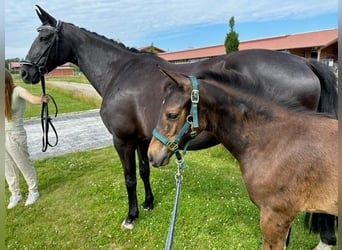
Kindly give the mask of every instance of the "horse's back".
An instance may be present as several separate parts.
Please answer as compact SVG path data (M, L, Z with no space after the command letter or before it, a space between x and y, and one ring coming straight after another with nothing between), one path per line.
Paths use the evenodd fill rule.
M302 66L306 65L306 61L304 58L290 54L277 51L268 50L264 49L250 49L248 50L238 51L227 55L228 59L226 62L228 67L235 69L241 72L242 71L247 68L251 69L255 69L262 68L266 65L271 68L272 65L272 70L277 68L291 72L299 72L302 70L292 66Z
M297 56L281 52L261 49L254 49L250 50L247 50L235 52L227 55L225 59L225 64L224 66L226 70L234 70L246 76L256 85L262 85L264 89L272 94L277 93L279 102L277 103L284 103L286 106L286 100L296 99L299 104L311 110L317 110L321 91L321 87L320 80L308 65L305 59Z
M264 81L269 81L287 87L291 84L305 84L308 82L316 81L319 87L319 80L311 69L307 64L305 59L294 55L271 50L257 49L239 51L228 55L226 61L226 69L233 69L246 75L256 80L261 79Z

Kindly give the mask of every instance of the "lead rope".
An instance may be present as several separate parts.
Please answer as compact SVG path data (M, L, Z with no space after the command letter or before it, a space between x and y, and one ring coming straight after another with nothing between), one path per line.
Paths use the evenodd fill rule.
M52 122L52 119L49 114L48 103L43 102L42 104L41 117L42 133L43 131L42 142L42 152L44 152L47 150L48 146L53 147L55 147L58 143L58 135L56 130ZM45 84L45 78L43 72L41 72L41 84L42 88L43 96L48 96L52 101L55 107L55 113L54 117L57 117L58 112L58 108L56 103L54 99L51 95L47 94L46 95ZM49 136L49 129L50 125L55 135L56 140L54 144L50 144L48 136Z
M173 240L177 214L181 189L182 179L181 170L185 169L186 167L185 163L179 150L179 144L185 134L190 130L190 134L192 139L197 136L197 131L195 130L199 128L198 109L198 105L200 96L199 93L199 85L197 79L193 76L189 76L192 85L190 114L187 116L186 121L175 140L171 142L169 139L162 135L155 129L152 131L152 135L170 150L174 152L177 160L178 169L175 176L176 182L176 195L175 202L173 210L171 222L169 230L166 244L165 249L168 250L172 249ZM188 146L190 142L190 140L185 144L183 154L185 155Z
M183 178L181 174L181 170L185 169L186 167L185 163L178 150L174 153L178 154L177 159L176 161L178 166L176 176L175 174L176 186L176 196L173 211L169 230L167 238L167 240L165 248L167 250L171 250L172 248L173 241L175 228L177 216L179 201L181 190L182 180Z

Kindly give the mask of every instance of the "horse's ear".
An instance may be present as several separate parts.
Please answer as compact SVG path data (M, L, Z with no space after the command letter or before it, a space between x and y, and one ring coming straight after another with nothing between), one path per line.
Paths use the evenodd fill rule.
M43 25L49 25L53 27L55 27L57 23L57 20L53 17L40 7L41 6L36 5L37 9L36 8L36 12Z
M168 77L181 88L185 90L186 92L189 88L191 92L191 88L192 90L190 79L185 75L181 73L176 72L168 70L165 69L159 66L158 66L160 71L165 75Z

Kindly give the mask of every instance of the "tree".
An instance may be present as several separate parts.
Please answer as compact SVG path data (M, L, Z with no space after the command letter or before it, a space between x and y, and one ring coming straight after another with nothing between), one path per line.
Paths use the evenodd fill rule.
M74 72L80 73L81 72L80 68L76 65L72 63L69 63L69 65L72 69L73 67Z
M225 43L226 54L228 54L231 52L237 51L239 50L239 46L238 33L236 33L234 29L235 23L234 17L235 16L231 17L229 21L230 31L226 36Z
M156 53L154 45L154 43L152 42L149 49L149 52L155 54Z

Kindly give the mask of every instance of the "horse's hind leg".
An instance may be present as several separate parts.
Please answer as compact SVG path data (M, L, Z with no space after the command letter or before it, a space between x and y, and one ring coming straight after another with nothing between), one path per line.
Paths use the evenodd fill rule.
M313 250L331 249L331 246L335 246L336 244L335 223L336 217L333 215L317 213L311 214L312 217L310 230L315 233L320 233L320 237L321 241L319 243ZM306 219L310 215L306 214Z
M263 236L263 241L262 250L282 250L286 248L286 241L290 227L296 215L287 215L280 213L275 212L269 208L261 208L260 217L260 223Z
M336 246L336 242L335 225L335 221L336 217L334 215L326 214L314 214L312 215L313 219L316 215L317 221L315 222L319 225L316 225L318 229L321 239L322 242L328 245L335 246Z
M150 169L149 162L147 154L149 143L148 141L144 141L138 145L138 152L139 162L140 176L144 184L145 192L145 200L143 204L143 209L148 210L152 210L154 207L154 203L153 205L154 198L151 187L150 182Z

